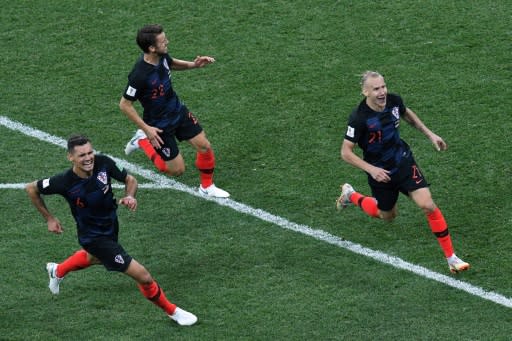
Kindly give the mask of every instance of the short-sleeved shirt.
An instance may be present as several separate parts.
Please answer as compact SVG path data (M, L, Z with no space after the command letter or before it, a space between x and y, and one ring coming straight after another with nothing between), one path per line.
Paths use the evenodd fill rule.
M399 129L401 117L405 114L406 108L400 96L392 94L388 94L385 109L381 112L377 112L371 109L364 100L354 109L349 118L345 139L357 144L363 150L363 159L374 166L388 170L392 174L397 171L402 158L410 156L410 148L400 137Z
M138 100L141 104L143 108L143 121L149 125L157 127L162 129L177 123L183 110L183 105L177 95L173 88L171 71L172 57L167 54L161 56L158 65L153 65L144 61L143 54L139 57L128 77L128 82L123 95L124 98L133 102Z
M127 174L126 169L120 169L112 159L103 155L96 155L95 158L92 176L87 178L82 178L75 174L72 169L66 171L48 178L37 181L37 186L40 193L44 195L59 194L65 198L69 205L73 216L77 224L78 238L80 245L84 246L91 242L96 238L101 237L109 237L116 241L118 232L117 204L112 191L111 178L121 182L125 182Z

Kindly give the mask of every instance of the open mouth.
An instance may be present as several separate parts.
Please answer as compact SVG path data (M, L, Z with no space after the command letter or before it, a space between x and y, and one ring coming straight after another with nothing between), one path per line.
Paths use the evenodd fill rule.
M92 168L94 164L94 159L89 160L85 161L82 164L83 167L87 169Z

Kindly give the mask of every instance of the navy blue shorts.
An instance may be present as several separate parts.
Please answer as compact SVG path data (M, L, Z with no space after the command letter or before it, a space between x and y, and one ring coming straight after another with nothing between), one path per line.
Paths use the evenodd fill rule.
M169 161L175 158L179 153L178 145L176 140L180 141L189 140L201 133L203 130L196 117L184 106L179 114L180 118L176 123L165 128L163 132L159 134L163 141L163 143L160 149L156 149L156 152L161 156L164 161Z
M377 182L369 175L368 180L372 193L372 195L377 201L378 208L382 211L391 211L397 202L398 198L400 192L408 196L409 193L420 188L428 187L429 185L423 174L423 173L417 165L411 152L409 156L405 158L403 158L399 167L391 176L391 181L387 183Z
M118 242L108 237L100 237L94 239L89 243L82 246L88 253L99 259L106 269L110 271L125 272L133 258L123 249L123 248Z

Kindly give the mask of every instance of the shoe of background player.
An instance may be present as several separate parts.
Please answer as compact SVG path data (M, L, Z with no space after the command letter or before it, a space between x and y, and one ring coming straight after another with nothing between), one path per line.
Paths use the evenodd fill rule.
M172 315L168 315L169 317L180 325L183 326L190 326L196 323L197 321L197 317L193 314L182 309L178 307L176 307L175 311Z
M211 196L209 197L223 198L227 198L231 195L229 193L217 187L213 184L208 187L204 189L200 184L199 188L199 192L204 195Z
M453 255L447 258L449 268L452 273L456 273L467 270L470 268L470 264L465 262L459 258L454 254Z
M56 263L47 263L46 268L48 273L49 279L49 284L48 286L50 290L53 294L59 294L59 287L60 283L63 279L56 276L56 271L58 264Z
M336 200L336 209L341 210L345 208L349 205L351 204L350 197L355 191L353 187L350 184L346 183L341 186L341 193L340 197Z
M135 133L133 137L131 139L126 145L125 150L125 154L128 155L140 148L138 143L140 139L142 139L146 138L146 136L143 130L139 129L135 132Z

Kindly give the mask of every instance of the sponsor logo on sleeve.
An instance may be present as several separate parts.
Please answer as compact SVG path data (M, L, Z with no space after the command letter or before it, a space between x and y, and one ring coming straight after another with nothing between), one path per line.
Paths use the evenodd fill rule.
M133 97L136 95L137 90L134 88L130 86L129 85L126 91L126 95Z
M349 126L348 126L346 134L347 136L353 138L355 134L355 129L353 127Z
M45 178L42 182L42 188L47 188L50 184L50 180L48 177L46 180Z

